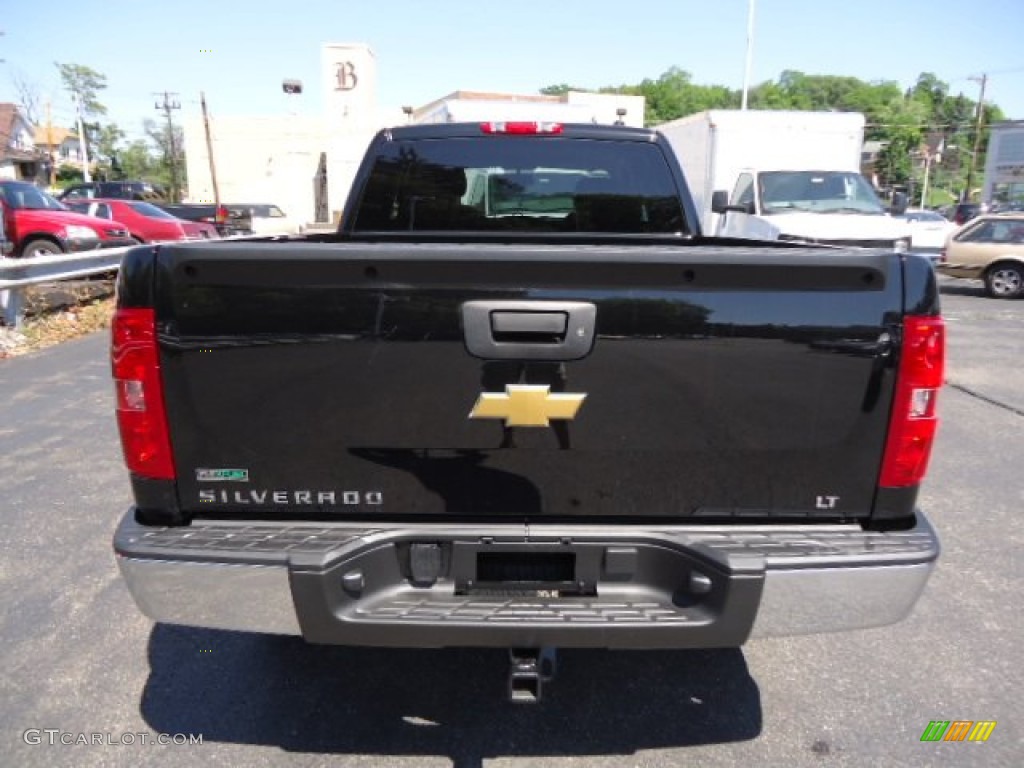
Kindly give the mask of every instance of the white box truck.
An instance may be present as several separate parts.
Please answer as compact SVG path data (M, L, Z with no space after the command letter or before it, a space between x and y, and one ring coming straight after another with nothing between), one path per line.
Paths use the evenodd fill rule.
M909 223L890 214L859 170L865 122L863 114L831 112L710 110L657 126L678 155L699 212L705 234L754 239L802 240L817 243L908 250L910 241ZM905 197L896 201L895 213L906 206Z
M984 184L981 200L987 203L1018 203L1024 200L1024 120L998 122L992 125L986 157Z

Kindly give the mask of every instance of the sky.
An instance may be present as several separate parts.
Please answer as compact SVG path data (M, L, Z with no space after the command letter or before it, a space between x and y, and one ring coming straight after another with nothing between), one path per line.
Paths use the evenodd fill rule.
M44 98L51 98L54 124L70 125L74 115L69 97L62 91L54 62L84 64L106 75L108 88L99 95L111 119L127 132L129 140L143 137L142 119L162 117L154 106L158 92L177 92L182 109L174 117L198 115L200 91L205 91L211 115L319 114L321 110L320 45L325 42L364 42L374 50L378 69L378 102L382 107L419 106L459 89L533 94L546 85L564 83L586 88L637 83L676 66L691 73L695 83L742 87L749 0L646 0L642 3L605 0L416 1L412 0L175 0L167 3L132 0L50 0L41 6L19 0L0 0L0 101L17 101L14 78L30 81ZM998 104L1010 119L1024 119L1024 0L756 0L751 84L777 78L783 70L894 81L908 88L921 72L933 72L957 91L977 99L979 86L971 77L989 74L986 101ZM302 79L305 93L289 104L280 87L284 78Z

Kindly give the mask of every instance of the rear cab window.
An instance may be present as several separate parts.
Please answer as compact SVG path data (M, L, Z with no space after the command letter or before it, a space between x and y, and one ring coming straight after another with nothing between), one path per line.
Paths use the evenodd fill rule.
M472 232L549 232L678 234L685 231L685 220L673 175L659 147L652 144L626 141L503 136L399 140L382 145L357 206L352 227L353 232L467 231Z

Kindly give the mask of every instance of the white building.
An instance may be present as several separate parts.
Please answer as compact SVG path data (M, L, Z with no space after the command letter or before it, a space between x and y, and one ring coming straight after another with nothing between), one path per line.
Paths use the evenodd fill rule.
M333 221L344 205L352 180L369 141L381 128L408 123L426 123L487 120L534 120L643 125L644 99L638 96L571 92L563 96L519 95L458 91L407 113L398 107L382 109L377 102L377 61L371 49L365 44L323 44L321 54L322 117L300 117L296 115L245 117L210 117L210 133L221 201L231 203L276 204L293 218L306 222L317 221L316 173L323 155L327 174L326 199L321 207L321 221ZM188 200L192 202L213 201L214 194L203 122L197 118L184 123Z
M15 105L10 103L0 103L0 179L34 181L39 175L41 162L44 158L37 149L34 142L34 131L32 126Z
M1003 202L1024 200L1024 120L999 122L992 125L986 158L984 182L981 200L985 202L996 200Z
M643 127L645 99L641 96L579 92L568 92L564 96L526 95L457 91L413 111L411 123L473 122L493 120L524 121L541 120L554 122L575 123L623 124L638 127Z

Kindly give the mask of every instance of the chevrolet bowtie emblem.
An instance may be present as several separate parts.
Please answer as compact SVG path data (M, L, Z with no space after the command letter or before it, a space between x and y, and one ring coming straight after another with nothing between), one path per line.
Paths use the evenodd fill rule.
M549 386L527 385L506 385L504 394L496 393L481 393L469 415L470 419L504 419L506 427L548 427L550 419L573 420L587 395L582 393L566 394L561 393L551 394Z

